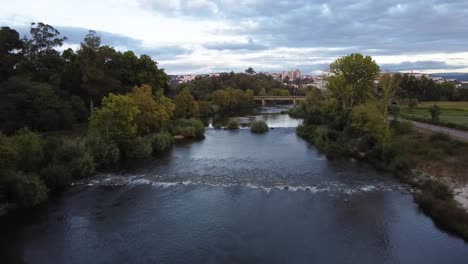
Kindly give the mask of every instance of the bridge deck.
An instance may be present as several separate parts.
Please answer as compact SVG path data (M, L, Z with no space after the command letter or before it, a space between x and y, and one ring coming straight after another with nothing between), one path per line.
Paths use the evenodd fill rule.
M294 100L292 101L299 100L305 100L306 98L306 96L254 96L254 99L257 100L283 100L281 101L290 100Z

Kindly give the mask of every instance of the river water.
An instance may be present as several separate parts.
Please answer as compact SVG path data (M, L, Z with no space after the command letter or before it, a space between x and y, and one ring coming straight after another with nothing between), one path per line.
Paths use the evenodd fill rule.
M262 135L254 135L247 129L231 131L208 128L204 140L192 143L179 143L168 153L136 164L120 172L102 174L75 186L62 196L26 215L18 214L4 224L0 244L3 263L468 263L468 245L458 238L447 234L435 227L431 219L421 213L406 187L391 177L360 163L328 160L295 134L295 126L300 122L278 113L280 109L268 108L264 115L239 118L242 123L262 118L275 128Z

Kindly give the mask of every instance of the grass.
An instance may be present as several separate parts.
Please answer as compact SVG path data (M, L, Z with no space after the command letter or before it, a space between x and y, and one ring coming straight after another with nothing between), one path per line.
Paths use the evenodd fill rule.
M468 102L449 102L443 101L441 102L425 102L418 104L418 106L412 110L407 107L402 109L402 117L413 120L417 121L428 122L443 126L468 130ZM437 123L431 122L431 116L428 109L435 104L441 108L441 114Z

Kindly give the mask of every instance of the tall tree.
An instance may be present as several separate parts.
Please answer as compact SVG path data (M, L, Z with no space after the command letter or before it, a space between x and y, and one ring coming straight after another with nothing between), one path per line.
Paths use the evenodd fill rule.
M63 42L68 39L65 37L60 37L60 32L50 25L40 22L38 23L31 23L30 33L31 39L25 36L23 39L24 47L22 51L24 58L23 62L20 66L21 70L32 74L33 81L49 81L58 83L59 79L59 73L63 64L59 52L54 48L63 46Z
M8 27L1 27L0 30L0 82L8 79L12 75L14 70L14 66L18 63L20 58L18 52L23 46L22 42L17 31Z
M90 114L94 109L95 102L98 101L110 91L114 88L119 85L119 82L110 76L106 75L105 62L107 56L103 56L104 52L100 49L101 39L99 35L97 35L95 31L90 30L84 39L77 53L79 54L81 69L81 87L83 94L89 101Z
M348 105L351 108L364 102L368 99L372 97L372 93L374 85L374 81L378 76L380 69L376 62L369 56L364 56L358 53L354 53L338 59L330 65L330 72L334 74L331 78L338 76L343 76L345 84L350 86L349 100Z

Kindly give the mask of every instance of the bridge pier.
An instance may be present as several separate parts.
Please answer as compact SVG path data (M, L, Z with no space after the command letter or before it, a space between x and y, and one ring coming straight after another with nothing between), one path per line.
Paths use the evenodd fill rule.
M262 106L266 106L266 100L262 99Z
M294 98L293 103L293 105L296 106L296 100Z

